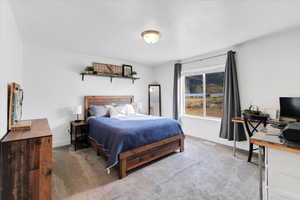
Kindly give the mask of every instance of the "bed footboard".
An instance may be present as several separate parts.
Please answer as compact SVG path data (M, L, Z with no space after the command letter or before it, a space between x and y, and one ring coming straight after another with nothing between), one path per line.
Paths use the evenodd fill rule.
M174 152L179 148L182 153L184 150L184 135L179 135L175 136L150 144L137 148L124 152L119 155L119 178L121 179L127 176L128 171L150 162ZM106 160L108 157L108 152L93 140L89 139L91 146L96 149L98 155L102 155Z
M171 153L177 150L178 149L180 149L180 153L184 151L184 135L178 135L160 141L131 150L124 152L119 155L119 178L123 178L127 175L127 171L128 171L145 164L162 157Z

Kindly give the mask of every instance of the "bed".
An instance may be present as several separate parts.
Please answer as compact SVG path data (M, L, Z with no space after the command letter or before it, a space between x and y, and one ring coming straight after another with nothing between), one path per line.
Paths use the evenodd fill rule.
M92 147L97 151L98 155L103 155L107 162L107 170L117 165L119 166L119 177L122 178L126 177L128 171L167 155L176 151L179 149L182 153L184 150L184 136L181 128L179 124L176 120L165 118L142 115L134 115L118 118L103 118L105 117L92 118L88 120L89 126L89 141ZM89 114L88 110L90 106L95 105L125 104L129 104L133 103L133 96L86 96L84 100L84 109L85 119L89 119Z

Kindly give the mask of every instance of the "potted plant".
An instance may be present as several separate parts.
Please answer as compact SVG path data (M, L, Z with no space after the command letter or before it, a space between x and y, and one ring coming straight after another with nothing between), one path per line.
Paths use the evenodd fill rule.
M92 66L86 66L84 71L86 72L84 73L94 73L94 67Z
M133 77L137 76L137 72L136 71L132 71L131 74L132 78Z
M258 106L250 105L249 108L244 110L244 113L249 114L255 115L259 115L263 112L260 111Z

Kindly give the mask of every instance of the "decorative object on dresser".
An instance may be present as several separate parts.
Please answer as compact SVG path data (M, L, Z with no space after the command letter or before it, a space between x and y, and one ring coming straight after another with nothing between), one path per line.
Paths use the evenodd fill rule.
M150 84L148 87L148 107L148 114L151 115L161 116L161 88L159 84Z
M83 114L82 113L82 106L80 105L73 107L73 114L77 116L77 120L76 118L75 122L79 122L82 120L79 119L79 115Z
M132 75L132 66L130 65L123 64L122 67L122 75L125 77L131 77Z
M8 100L7 125L7 131L14 130L12 131L25 130L30 130L31 126L31 120L21 121L22 115L23 95L23 91L20 85L16 83L12 83L8 84Z
M52 163L52 136L47 119L36 119L31 121L32 123L30 131L22 131L10 132L1 139L0 150L0 199L7 200L12 200L16 199L21 200L51 200L51 185Z
M180 148L180 153L184 151L184 134L178 134L180 135L171 136L156 142L148 144L122 152L118 155L119 175L120 178L124 178L127 174L128 171L136 168L150 162L174 152ZM91 106L110 105L114 104L118 105L127 104L133 104L133 96L85 96L84 103L84 115L86 120L89 116L89 107ZM108 149L103 148L103 146L98 144L94 139L89 138L89 141L92 147L96 149L98 155L104 155L105 158L109 158L110 154L108 153Z
M70 143L74 145L74 149L75 151L79 148L85 148L89 146L88 141L88 123L82 120L83 121L72 121L70 124Z

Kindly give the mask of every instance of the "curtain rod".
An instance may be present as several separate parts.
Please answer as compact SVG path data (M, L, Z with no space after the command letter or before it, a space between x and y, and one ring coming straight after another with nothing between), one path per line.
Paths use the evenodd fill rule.
M223 53L221 54L220 54L208 57L200 59L193 60L191 61L183 62L180 64L187 64L200 61L207 60L213 58L219 57L227 55L227 53Z

